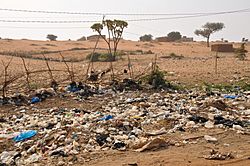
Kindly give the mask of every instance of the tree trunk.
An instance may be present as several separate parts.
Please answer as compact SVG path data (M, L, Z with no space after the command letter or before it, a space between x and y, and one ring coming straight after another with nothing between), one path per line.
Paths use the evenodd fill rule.
M209 35L207 38L207 47L210 47L209 43L210 37Z

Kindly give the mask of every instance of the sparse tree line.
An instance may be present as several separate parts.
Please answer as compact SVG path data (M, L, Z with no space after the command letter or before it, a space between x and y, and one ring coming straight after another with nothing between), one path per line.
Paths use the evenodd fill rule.
M210 37L212 34L221 30L226 27L225 26L224 23L211 23L209 22L202 26L202 29L199 29L195 30L194 34L198 35L196 36L201 36L207 39L207 47L211 46L209 45ZM163 37L159 37L154 40L158 41L156 40L160 41L171 42L180 41L182 38L183 37L185 40L186 36L182 36L181 34L182 33L173 31L173 32L168 33L167 36ZM150 34L145 34L138 39L141 41L151 41L153 40L153 36ZM245 41L245 38L244 39Z

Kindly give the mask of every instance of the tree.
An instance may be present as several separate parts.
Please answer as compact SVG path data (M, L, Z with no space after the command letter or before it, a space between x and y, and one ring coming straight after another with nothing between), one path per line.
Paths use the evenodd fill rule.
M105 20L101 23L97 23L92 25L91 28L92 29L98 33L100 37L104 39L104 40L107 44L109 49L109 54L110 52L111 59L115 60L117 52L117 48L120 41L121 40L124 29L125 28L127 28L128 24L127 22L120 20ZM108 31L108 38L106 39L103 34L102 36L102 31L104 28L105 27L106 27ZM113 53L112 50L112 41L113 43Z
M48 39L51 41L56 41L57 38L58 37L52 34L48 34L47 36L47 40Z
M146 34L140 37L140 41L144 41L142 42L148 41L152 41L153 39L152 40L153 36L150 34Z
M181 36L180 32L170 32L167 36L168 40L171 41L176 41L181 39L182 35Z
M112 72L112 76L114 79L114 75L112 61L114 61L116 60L117 50L118 45L122 37L123 32L126 27L127 29L128 24L126 21L120 20L103 20L102 23L96 23L91 26L91 30L92 29L97 32L102 39L107 43L109 51L110 59L110 67ZM108 34L108 38L105 38L105 36L101 34L105 26L107 29ZM112 42L113 44L113 49L112 48ZM112 49L113 51L112 53Z
M209 47L209 42L211 34L212 34L223 29L224 27L225 29L224 23L211 23L209 22L202 26L202 29L200 29L195 30L194 34L195 33L198 36L202 36L206 38L207 40L207 47Z

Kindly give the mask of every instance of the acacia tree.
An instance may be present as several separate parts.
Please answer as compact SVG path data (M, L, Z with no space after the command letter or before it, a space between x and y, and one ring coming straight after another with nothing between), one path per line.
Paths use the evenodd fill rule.
M47 36L47 40L48 39L51 41L56 41L57 38L58 37L52 34L48 34Z
M194 32L196 35L205 37L207 40L207 47L209 47L209 42L211 34L212 34L223 29L224 27L225 29L224 23L219 23L221 22L215 23L211 23L209 22L202 26L202 29L200 29L195 30L195 32Z
M96 23L91 26L91 30L92 29L97 32L102 39L106 42L108 46L109 54L110 60L109 58L110 63L110 67L112 72L112 79L114 79L114 74L112 62L116 60L117 50L118 45L122 37L123 32L126 27L127 29L128 23L122 20L103 20L102 23ZM104 27L106 27L108 32L108 37L106 40L106 37L102 35L102 30L103 32ZM112 47L112 42L113 44L113 50Z
M121 40L124 29L127 28L128 24L128 23L122 20L105 20L101 23L96 23L91 26L91 30L92 29L97 32L100 36L100 37L104 39L104 40L107 44L109 49L110 59L111 61L115 61L117 53L117 48L120 41ZM105 27L106 27L108 32L108 37L107 40L103 34L102 36L102 31L104 28ZM112 42L113 44L113 53L112 50Z

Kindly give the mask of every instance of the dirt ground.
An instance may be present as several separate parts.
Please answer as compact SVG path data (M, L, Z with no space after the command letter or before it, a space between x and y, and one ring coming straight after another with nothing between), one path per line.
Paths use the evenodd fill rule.
M237 134L236 131L220 129L207 130L203 128L196 131L183 133L179 132L174 134L167 134L163 137L170 142L183 142L177 146L169 146L161 150L138 153L131 150L125 151L108 151L88 153L82 153L77 156L77 161L73 165L106 166L140 166L193 165L238 165L236 166L250 165L250 134ZM134 55L130 55L131 61L136 75L144 72L149 66L157 54L157 62L161 69L167 72L167 79L171 81L175 81L185 85L195 86L196 84L211 83L228 83L240 81L250 81L250 53L247 54L247 61L240 61L236 59L234 53L219 53L218 66L218 74L215 74L214 68L215 64L215 53L210 51L205 42L179 43L169 43L122 41L119 46L119 50L128 51L134 51L138 50L147 51L151 50L154 54ZM44 50L49 51L61 51L66 59L70 59L79 60L79 62L73 62L78 81L85 77L88 62L85 57L92 52L95 42L91 41L77 42L79 41L57 41L53 42L45 41L19 40L0 40L0 52L31 52ZM70 98L64 100L52 98L35 106L40 109L55 107L63 107L72 108L77 107L81 108L98 109L99 106L106 102L99 98L97 104L89 100L84 103L80 103ZM231 152L236 159L221 161L208 160L204 159L204 155L208 155L211 148L226 153ZM19 74L22 75L24 70L21 59L17 57L14 57L10 66L10 75L14 76ZM125 56L113 64L115 69L116 74L122 77L129 77L122 71L128 67L127 56ZM30 70L42 70L47 68L44 60L26 59L28 66ZM49 83L49 77L47 72L32 75L32 80L38 85L39 79L42 85L36 86L43 86ZM45 165L49 163L56 165L60 161L70 162L74 159L64 158L56 158L52 159L45 159L38 165ZM15 107L9 106L0 106L1 115L15 114ZM65 63L52 61L49 64L53 70L65 70ZM56 79L62 81L68 77L67 72L62 71L53 72ZM94 63L95 70L103 70L108 68L109 63L105 62ZM21 88L25 87L24 77L21 77L10 86ZM203 136L207 134L214 136L218 139L218 143L209 143L204 140ZM163 57L171 53L182 55L183 59L168 59ZM98 44L97 52L105 52L106 46L103 41ZM1 54L0 61L6 64L11 57ZM52 53L45 56L54 59L60 59L59 53ZM3 65L0 64L1 79L3 79ZM250 52L250 45L247 43L246 48ZM234 47L241 46L235 42ZM43 57L40 55L34 55L34 57ZM15 90L10 90L9 93L15 92ZM22 89L17 90L22 92Z

